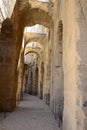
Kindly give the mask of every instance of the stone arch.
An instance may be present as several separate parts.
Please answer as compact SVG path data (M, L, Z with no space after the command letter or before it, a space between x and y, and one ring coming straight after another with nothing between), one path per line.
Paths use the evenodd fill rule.
M22 24L26 26L27 25L31 26L37 24L37 23L45 26L49 28L50 27L52 27L53 23L52 17L51 16L48 11L44 6L44 4L41 4L41 6L35 6L35 7L30 5L32 4L27 0L21 1L23 0L18 0L16 3L14 10L13 15L14 20L20 19L19 20L21 19L23 21L20 21L21 24L21 22L25 24ZM17 14L16 12L17 10Z
M26 53L24 54L26 55L30 53L34 53L39 57L40 57L39 53L35 51L31 50L30 50Z
M43 25L48 28L52 28L53 24L53 22L52 18L49 14L49 13L44 10L40 8L31 8L31 7L28 0L23 1L19 0L18 0L15 5L12 17L15 29L15 36L16 38L15 43L17 46L16 53L17 57L16 62L18 63L19 56L22 42L23 37L23 33L24 27L28 26L32 26L36 24L40 24ZM17 63L16 66L17 68Z
M17 24L21 23L20 24L19 26L21 26L22 23L23 28L26 26L32 26L36 24L40 24L46 26L44 27L52 28L53 24L53 20L51 15L49 14L48 10L46 10L43 6L39 7L32 7L29 2L28 0L23 1L19 0L18 0L15 5L12 17L14 21L15 25L16 23L16 19L18 23Z
M26 43L26 46L30 44L32 42L38 44L36 45L40 45L40 48L42 48L42 44L39 42L36 41L38 40L33 41L35 40L31 40L31 41Z
M48 12L47 12L42 9L37 8L33 8L29 10L28 10L24 18L25 22L24 20L24 26L32 26L36 24L40 24L48 28L52 28L53 24L53 21L51 17Z
M43 38L39 38L35 37L34 38L30 38L26 40L25 41L25 46L31 42L35 42L40 43L41 47L43 45L45 41L43 40L41 39Z
M31 8L31 7L28 0L18 0L15 5L14 10L12 15L12 19L14 24L15 34L15 41L14 41L16 46L15 53L16 56L15 61L15 73L17 73L17 67L20 54L21 47L22 43L23 35L24 27L28 26L32 26L36 24L40 24L46 26L44 27L52 28L53 24L53 22L52 18L49 14L49 13L44 10L40 8ZM35 53L40 57L38 53L36 51ZM35 51L29 51L30 53ZM16 96L16 93L15 94Z
M37 57L40 57L40 53L42 49L43 51L42 45L39 43L38 42L36 43L41 45L40 47L34 47L36 48L30 47L26 47L27 45L31 43L30 41L29 43L27 43L24 49L25 53L25 55L29 53L27 52L32 52L30 53L35 52L37 52L35 53L39 56ZM27 50L27 48L28 48L28 49Z
M47 13L49 10L50 2L43 2L36 0L32 0L34 1L30 0L31 7L34 8L39 8L44 9Z

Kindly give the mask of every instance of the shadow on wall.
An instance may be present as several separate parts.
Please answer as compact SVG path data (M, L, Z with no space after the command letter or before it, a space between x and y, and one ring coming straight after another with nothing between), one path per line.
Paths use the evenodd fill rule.
M58 89L57 94L55 91L56 95L57 95L58 92L58 97L56 97L57 102L56 100L54 106L54 112L55 118L58 122L59 127L61 127L63 122L63 116L64 102L64 81L63 66L63 24L61 20L60 20L58 24L58 48L57 46L58 50L58 63L57 67L58 65L58 69L60 72L60 76L59 74L58 79L59 83L57 87L58 87Z
M44 63L42 61L41 68L41 75L40 88L40 99L43 99L43 88L44 76Z
M15 65L16 59L16 49L14 33L13 23L12 23L11 19L7 18L2 24L1 32L0 37L0 111L10 111L14 110L14 109L16 106L16 98L17 82L17 73Z

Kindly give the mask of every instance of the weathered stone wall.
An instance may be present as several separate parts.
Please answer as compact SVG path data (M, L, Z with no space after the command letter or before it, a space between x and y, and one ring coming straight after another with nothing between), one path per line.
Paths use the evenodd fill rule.
M9 111L13 110L16 106L16 94L15 96L16 90L16 85L17 77L17 73L15 73L15 67L16 55L15 51L16 49L16 45L14 44L15 42L14 32L13 25L12 21L10 19L6 19L2 24L0 39L0 69L1 67L0 72L0 99L1 103L0 107L0 111Z
M78 97L80 100L78 88L79 80L77 68L78 62L79 64L78 60L79 62L79 57L77 53L76 46L77 39L75 38L77 38L76 35L77 37L76 31L77 27L75 26L77 26L75 22L75 1L70 1L72 2L65 2L64 5L67 5L67 8L65 8L66 11L64 15L64 22L63 20L64 28L64 38L63 43L64 41L64 46L63 51L64 49L64 56L63 54L64 58L64 129L67 130L65 129L77 130L77 122L78 122L76 118L77 118L77 113L78 109L77 107ZM78 128L81 129L83 128ZM66 19L65 17L66 15ZM67 120L66 118L67 116Z
M24 51L22 47L20 55L20 62L18 68L18 78L17 87L16 100L19 101L21 100L23 95L22 96L23 92L23 86L24 72Z
M27 89L27 85L28 79L30 76L28 78L28 69L29 67L26 63L24 66L24 73L23 86L22 85L23 89L22 87L23 91L24 92L28 93L29 91L29 89ZM30 78L29 80L31 80Z
M63 110L64 90L63 71L63 42L62 44L63 38L63 30L62 19L62 15L60 14L61 10L61 1L55 1L53 10L54 12L53 18L54 20L54 25L52 29L51 36L49 37L53 37L51 39L52 53L51 62L52 60L51 65L51 87L50 100L50 104L51 110L52 110L54 114L56 119L58 120L59 126L61 125L63 116ZM61 22L61 26L60 24Z
M58 68L54 68L57 66L55 66L58 62L56 58L54 60L54 57L59 57L56 52L59 50L59 45L57 50L57 46L58 40L57 31L58 31L56 27L58 27L59 20L62 20L63 26L63 62L64 82L64 109L63 129L66 130L74 130L81 129L79 130L85 129L87 128L86 123L86 110L83 106L82 104L87 100L86 97L86 73L86 59L85 61L86 55L86 39L86 30L87 32L86 23L86 11L87 13L86 6L86 1L77 1L71 0L73 1L57 1L62 3L60 3L60 8L56 8L54 12L58 11L58 14L59 15L53 17L57 20L55 20L54 33L55 34L53 42L53 49L52 68L53 68L52 72L52 82L53 92L52 99L53 99L51 103L53 103L52 107L55 112L55 102L56 102L58 106L59 97L63 94L60 95L60 90L61 82L60 78L58 78L60 74L61 75L60 71L57 71ZM57 7L59 6L54 6ZM54 77L55 75L55 79Z
M78 72L79 82L77 83L78 87L78 91L77 102L78 102L77 107L77 129L82 129L86 130L87 128L87 107L84 108L82 104L86 101L87 101L87 79L86 81L87 77L87 67L86 69L87 63L86 59L87 55L87 41L86 43L87 39L87 14L86 16L87 12L87 1L83 0L85 1L76 1L76 24L77 30L75 30L77 35L76 44L77 54L78 52L79 58L79 63L77 67Z
M51 39L48 38L46 44L44 46L44 50L43 55L44 53L44 60L43 58L44 64L44 78L43 91L43 95L45 102L47 99L46 100L47 96L48 94L49 96L49 101L48 101L50 104L50 93L51 89L50 91L51 84L50 86L51 82ZM51 34L48 34L49 38L50 36L49 35Z
M42 5L38 5L37 10L34 6L30 7L29 1L17 1L15 9L12 17L14 22L16 39L14 44L13 39L5 41L6 39L0 41L0 50L1 48L0 57L0 67L1 65L0 73L1 77L0 84L2 84L1 89L0 96L0 100L4 99L4 98L8 99L10 98L14 99L16 94L16 85L15 81L18 61L20 52L23 35L23 31L24 27L29 25L31 26L38 23L44 25L50 29L50 33L48 39L45 40L41 39L39 40L43 46L43 50L40 54L38 66L39 77L38 78L38 94L40 98L44 98L45 94L50 93L50 106L55 115L55 117L58 121L60 126L63 118L63 130L87 130L87 111L83 104L87 99L86 93L87 87L86 88L87 80L86 82L87 76L87 71L86 73L87 65L86 57L87 53L87 44L86 46L87 38L87 15L86 17L87 11L87 2L84 0L57 0L53 1L52 6L52 10L46 11ZM35 83L36 75L35 77L36 70L33 70L34 74L33 75L33 86L32 90L35 94L36 90ZM23 67L24 66L20 66L20 75L23 76ZM28 41L34 40L33 39L38 41L35 36ZM24 77L21 77L19 85L20 86ZM4 85L6 89L2 89ZM21 87L18 87L19 88L21 91ZM64 104L64 110L63 107L63 102ZM13 105L17 102L15 101ZM51 15L49 15L52 14L52 18Z

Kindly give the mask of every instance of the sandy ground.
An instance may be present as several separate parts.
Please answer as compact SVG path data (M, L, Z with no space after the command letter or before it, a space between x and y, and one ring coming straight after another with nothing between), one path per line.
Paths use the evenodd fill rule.
M61 130L58 127L57 123L54 118L54 117L50 111L49 107L41 100L36 97L28 95L25 95L24 98L24 100L20 102L19 106L17 107L16 111L13 112L6 115L8 116L4 119L2 114L0 114L1 118L0 116L0 130Z

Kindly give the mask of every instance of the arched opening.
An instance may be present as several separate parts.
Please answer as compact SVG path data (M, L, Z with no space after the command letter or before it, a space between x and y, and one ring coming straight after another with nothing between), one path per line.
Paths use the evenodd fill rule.
M52 18L49 14L49 13L42 9L38 8L33 8L29 10L27 10L27 12L24 17L25 22L24 20L24 26L30 26L28 25L32 26L38 24L42 25L49 28L52 28L53 24Z
M33 95L37 95L38 93L38 66L37 65L39 57L38 57L37 53L33 52L29 51L31 52L28 52L25 56L25 62L27 65L28 66L26 72L27 70L27 79L25 89L25 93L27 93Z
M35 48L36 46L37 49L41 49L42 45L40 43L33 41L29 42L26 44L26 47L30 47Z
M37 24L42 25L48 28L52 28L53 24L53 22L52 18L49 13L49 12L43 9L39 8L32 8L30 5L29 1L27 0L25 1L17 1L16 3L12 17L15 29L15 37L16 41L15 39L16 49L16 58L15 71L17 71L16 68L17 70L18 61L21 47L22 43L23 35L24 28L28 26L28 27L31 26L35 25ZM33 52L32 50L31 53ZM25 6L22 6L23 5Z
M38 8L31 8L28 1L26 0L26 3L25 1L23 8L22 5L23 4L22 1L17 1L16 3L12 17L13 23L14 23L15 37L13 40L13 41L15 45L14 50L15 50L14 54L15 56L14 60L15 60L13 71L14 69L14 72L12 76L13 78L15 74L16 75L17 75L18 59L19 61L20 52L22 45L23 33L24 27L28 26L32 26L38 24L44 25L45 27L50 28L51 28L53 24L51 16L50 17L49 13L42 9ZM15 81L14 90L14 96L15 98L16 96L17 90L17 84ZM32 51L29 51L29 53L33 53L35 51L30 50ZM16 97L15 99L14 101L15 103L15 108L16 106ZM15 80L16 81L17 81L17 76L15 76ZM43 81L43 78L42 76L42 80ZM44 83L42 82L42 84Z
M46 99L46 103L48 103L51 109L54 114L58 124L65 130L83 130L87 129L87 108L86 110L87 102L87 63L86 59L87 55L87 10L86 6L87 4L86 0L50 0L0 0L0 62L0 112L5 111L11 111L15 110L15 113L9 118L4 122L0 124L0 128L8 130L11 128L11 123L13 129L24 129L22 130L31 129L46 129L44 130L50 129L54 130L57 129L54 125L55 122L48 121L48 115L44 116L46 118L42 118L43 114L40 114L45 110L43 105L39 105L39 102L45 104L44 102L32 95L37 95L42 99ZM38 23L39 28L41 25L40 31L32 32L24 34L25 28L29 27L33 28L34 24L36 27ZM22 105L16 105L17 101L19 101L22 96L22 92L26 92L23 99ZM28 54L31 55L31 62L25 62L24 57L26 57ZM37 42L41 45L30 46L31 42ZM48 29L47 33L44 33L44 25ZM45 113L50 115L48 110L46 109ZM39 117L40 125L37 125L39 121L37 117ZM13 116L18 120L12 120L14 117ZM19 107L16 112L16 106ZM11 122L6 121L10 119ZM13 9L13 14L11 13ZM49 126L51 123L51 127ZM48 128L44 127L47 126Z
M53 25L53 21L50 15L49 14L49 13L42 9L36 8L31 8L29 2L27 1L23 2L25 3L22 9L21 7L23 3L21 2L23 1L17 1L16 3L12 17L14 23L15 31L16 40L14 41L17 43L15 43L17 46L17 58L16 62L18 62L18 59L19 55L22 42L23 36L23 32L25 27L28 26L32 26L38 24L39 24L51 29Z
M34 53L39 57L40 57L40 53L42 50L42 45L41 47L40 43L35 42L31 42L27 44L24 49L24 54L25 56L30 53Z
M29 50L26 54L25 52L25 56L30 53L35 53L39 58L40 56L37 51L33 50L35 51L32 50Z
M25 55L29 53L32 53L33 52L37 54L38 56L39 57L40 57L39 53L43 50L43 47L40 43L36 42L30 42L27 44L26 45L24 49Z

